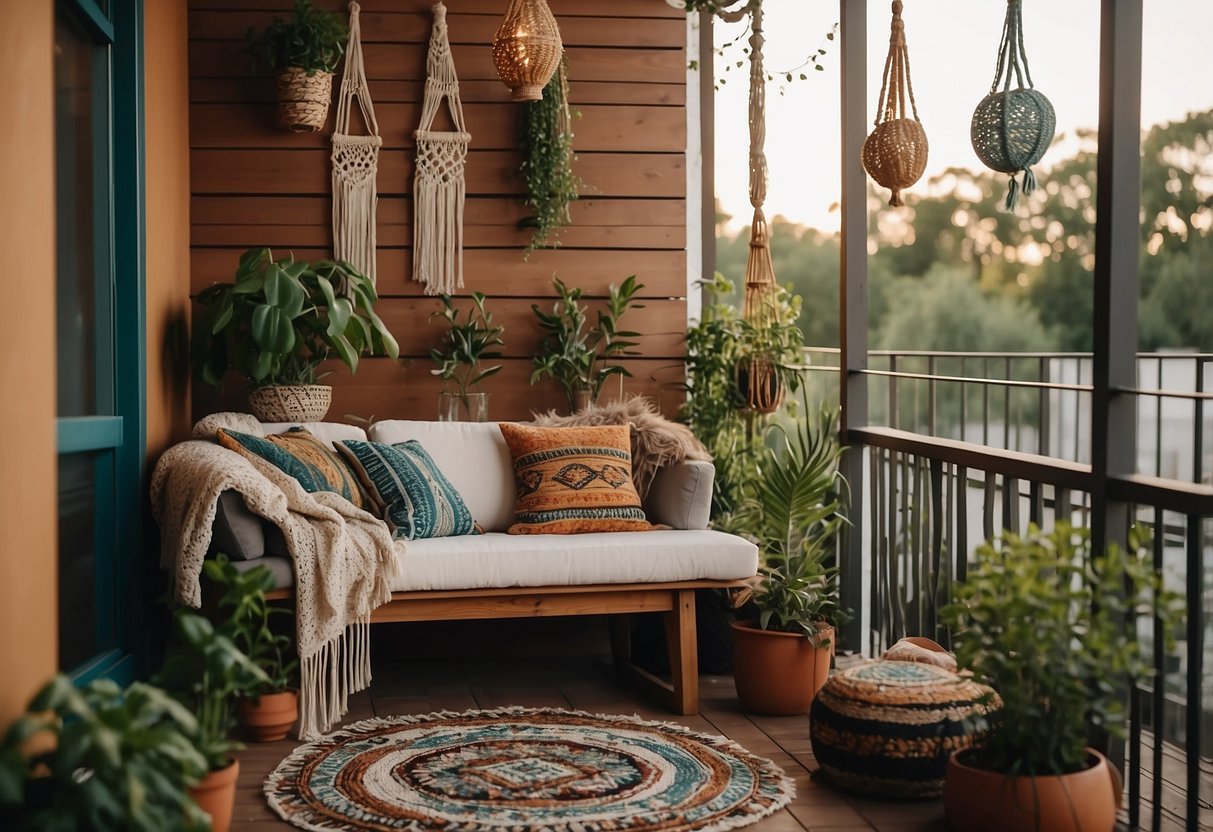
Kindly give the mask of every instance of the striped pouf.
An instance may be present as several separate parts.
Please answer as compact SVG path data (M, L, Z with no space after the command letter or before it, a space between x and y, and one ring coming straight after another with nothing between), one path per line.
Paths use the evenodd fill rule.
M973 744L974 735L965 718L984 711L992 690L969 679L932 665L894 661L874 661L833 675L816 697L811 708L810 730L813 751L822 773L839 786L862 794L899 798L931 798L941 796L949 755Z

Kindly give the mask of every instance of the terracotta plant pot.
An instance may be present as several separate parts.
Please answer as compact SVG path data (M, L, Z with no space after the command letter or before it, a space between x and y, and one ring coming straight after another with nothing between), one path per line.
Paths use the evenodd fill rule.
M265 694L258 697L241 698L237 704L237 711L245 736L252 742L270 742L285 739L298 716L298 700L296 691L287 691Z
M235 788L239 773L239 761L234 759L227 767L209 773L195 786L190 789L190 793L203 812L210 816L212 823L212 832L229 832L234 806Z
M732 623L734 676L739 699L746 710L768 715L790 715L807 714L814 698L828 678L834 647L834 628L825 626L821 630L821 640L829 643L818 648L803 634L763 630L753 620Z
M946 819L951 829L990 832L1018 832L1022 830L1040 829L1052 832L1110 832L1114 829L1123 786L1119 773L1098 751L1088 749L1092 765L1081 771L1059 776L1013 777L967 765L960 760L969 752L961 751L952 755L946 772L943 799Z

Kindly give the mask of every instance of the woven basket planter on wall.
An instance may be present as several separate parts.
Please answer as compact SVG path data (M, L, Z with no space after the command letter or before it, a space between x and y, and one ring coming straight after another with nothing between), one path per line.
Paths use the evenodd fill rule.
M557 22L545 0L511 0L506 13L493 39L492 54L497 74L510 90L514 101L533 101L542 99L543 90L558 68L563 52L563 47Z
M251 411L261 422L301 422L322 421L330 408L333 388L327 385L268 385L250 390L248 398Z
M278 113L280 126L295 132L318 132L325 126L332 95L332 73L319 71L309 76L302 68L291 67L277 75Z
M862 161L865 169L876 182L891 191L889 206L899 207L904 205L900 191L910 187L920 179L926 169L929 147L926 134L919 120L909 70L909 62L902 11L902 0L893 0L890 45L884 70L875 128L865 141L862 152ZM910 113L906 109L907 96L910 104Z
M1034 88L1023 40L1021 0L1009 0L995 77L988 94L977 106L971 122L971 141L975 152L983 164L997 172L1011 175L1005 206L1010 211L1016 207L1019 194L1030 195L1036 190L1037 180L1031 168L1041 160L1051 144L1056 128L1056 116L1052 103ZM1021 171L1022 186L1016 177Z

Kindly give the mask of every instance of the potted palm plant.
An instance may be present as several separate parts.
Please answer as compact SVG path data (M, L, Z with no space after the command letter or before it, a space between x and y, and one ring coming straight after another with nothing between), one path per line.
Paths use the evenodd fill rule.
M0 828L14 832L41 832L54 829L127 830L134 832L200 831L208 828L206 817L190 797L189 790L206 772L206 761L193 742L198 722L188 709L157 687L137 682L124 690L110 680L96 680L79 688L65 675L57 675L34 696L26 713L9 726L0 742Z
M156 680L196 716L196 727L192 741L204 758L207 773L191 790L191 795L203 812L210 816L212 832L227 832L231 824L239 761L232 755L243 746L230 738L235 725L234 706L238 694L268 683L267 675L225 635L217 631L206 618L179 608L174 613L174 640Z
M258 64L263 64L276 74L279 105L279 122L283 127L296 132L313 132L321 130L325 124L332 95L332 77L342 57L348 32L346 25L336 13L313 6L311 0L295 0L293 18L287 21L277 17L259 35L250 29L246 36L250 50Z
M559 296L550 314L535 305L531 305L544 335L540 353L533 360L532 384L545 377L553 378L565 392L571 413L596 402L609 377L631 377L627 368L611 361L632 354L640 333L619 329L619 322L629 309L644 308L634 298L643 287L632 274L618 286L609 285L607 308L598 312L596 324L590 327L588 309L580 302L584 291L579 288L570 289L558 278L552 282Z
M256 417L266 422L322 420L331 402L332 387L318 383L323 376L317 372L321 363L332 356L356 372L360 355L367 353L399 357L399 345L374 310L378 298L371 280L346 263L330 261L302 262L291 257L275 260L269 248L253 248L241 256L233 283L212 284L196 298L203 311L195 327L194 360L197 377L218 387L229 370L237 371L250 384L249 405Z
M440 317L449 325L441 344L431 350L431 357L438 366L431 374L442 378L447 388L440 395L439 419L443 421L460 421L461 412L467 421L482 422L488 419L488 393L479 389L480 383L499 372L503 368L499 364L486 367L481 366L483 361L501 358L504 328L494 323L492 313L486 310L484 293L474 292L472 296L472 307L467 310L466 320L461 320L459 312L450 296L441 296L442 310L431 315Z
M748 599L757 611L757 617L733 623L734 673L739 698L746 709L760 713L788 715L807 713L816 693L827 680L834 647L834 626L842 616L838 604L836 569L828 564L834 555L836 537L846 522L841 512L844 483L837 466L842 451L834 438L835 421L832 412L823 408L814 426L808 418L798 419L794 436L777 424L770 429L775 444L766 448L759 461L760 473L751 496L744 501L732 519L732 528L757 542L763 561L758 581Z
M952 629L957 662L995 690L1002 706L977 719L985 734L976 747L952 755L945 777L944 808L950 827L998 832L1027 829L1108 832L1114 828L1121 791L1120 775L1104 756L1088 745L1091 724L1113 736L1123 736L1126 689L1152 670L1142 653L1135 624L1140 616L1154 616L1169 643L1181 610L1177 595L1163 590L1143 550L1140 532L1133 533L1128 550L1113 546L1093 553L1088 532L1059 522L1048 534L1033 526L1023 538L1009 533L979 548L965 582L954 586L955 602L942 610L943 619Z
M283 606L274 606L267 601L266 594L275 584L267 567L259 566L243 572L235 568L226 556L220 555L204 562L204 574L223 588L218 603L221 631L266 674L267 681L241 692L236 709L245 737L258 743L284 739L298 716L298 693L290 687L298 666L291 637L273 629L273 618L292 619L291 609Z

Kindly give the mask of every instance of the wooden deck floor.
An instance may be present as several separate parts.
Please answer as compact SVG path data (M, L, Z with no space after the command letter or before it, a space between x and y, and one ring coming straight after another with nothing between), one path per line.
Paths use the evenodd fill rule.
M798 794L790 807L750 828L759 832L798 832L802 830L888 830L892 832L925 832L944 829L941 806L937 801L918 803L869 801L846 796L811 778L816 766L810 747L806 718L751 717L739 710L731 677L704 677L701 681L702 707L698 716L672 717L617 680L606 658L564 656L546 659L480 660L460 663L437 660L377 659L372 687L352 700L348 722L373 716L518 705L563 707L602 713L637 714L646 718L672 720L699 731L726 735L752 752L770 758L794 778ZM234 829L244 831L292 828L277 820L266 805L262 793L262 780L297 743L290 740L277 743L254 745L242 753Z

